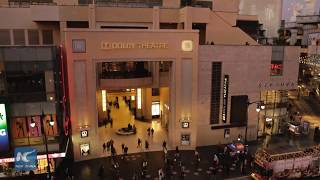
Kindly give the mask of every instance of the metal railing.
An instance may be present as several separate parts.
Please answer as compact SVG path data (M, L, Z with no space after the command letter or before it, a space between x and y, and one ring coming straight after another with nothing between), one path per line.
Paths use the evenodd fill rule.
M98 6L116 7L147 7L162 6L162 0L95 0L95 4ZM90 3L80 3L80 2L78 3L83 5L87 4L92 4Z
M146 70L142 71L134 71L128 72L118 71L102 72L100 75L100 79L129 79L138 78L151 77L151 72L149 72Z

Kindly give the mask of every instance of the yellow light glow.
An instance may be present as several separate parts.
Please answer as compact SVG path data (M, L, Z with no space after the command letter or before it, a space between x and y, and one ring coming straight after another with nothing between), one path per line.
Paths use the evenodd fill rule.
M132 102L133 101L135 100L135 96L132 95L131 98Z
M181 47L182 51L190 52L193 51L193 41L191 40L183 40L181 44Z
M141 88L138 88L137 91L137 108L140 109L142 108L142 98L141 100L142 93Z
M104 113L107 109L106 96L106 90L102 90L101 93L102 91L102 110Z

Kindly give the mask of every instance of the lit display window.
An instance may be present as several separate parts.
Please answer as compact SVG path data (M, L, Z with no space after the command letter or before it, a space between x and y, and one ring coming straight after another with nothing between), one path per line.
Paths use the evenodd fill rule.
M281 76L283 72L283 62L281 61L272 61L271 64L271 76Z
M152 116L159 116L160 114L160 102L152 102Z

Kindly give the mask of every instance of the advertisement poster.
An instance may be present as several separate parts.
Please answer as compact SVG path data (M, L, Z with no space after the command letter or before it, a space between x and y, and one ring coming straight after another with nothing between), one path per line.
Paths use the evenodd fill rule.
M35 123L35 127L31 127L29 126L29 137L38 137L42 136L41 127L40 116L30 116L32 117L27 117L28 124L30 125L33 121Z
M7 121L6 112L5 104L0 104L0 152L7 151L8 151L9 148L8 133Z

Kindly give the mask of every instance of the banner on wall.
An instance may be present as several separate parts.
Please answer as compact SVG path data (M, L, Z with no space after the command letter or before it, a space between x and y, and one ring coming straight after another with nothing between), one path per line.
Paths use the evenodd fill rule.
M0 104L0 152L7 151L9 150L9 146L8 129L7 124L6 109L5 104Z
M222 119L223 123L226 123L227 121L228 104L228 98L229 82L229 75L224 75L223 86L223 98L222 113Z

